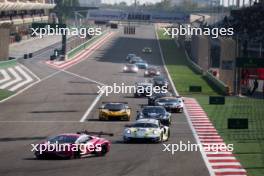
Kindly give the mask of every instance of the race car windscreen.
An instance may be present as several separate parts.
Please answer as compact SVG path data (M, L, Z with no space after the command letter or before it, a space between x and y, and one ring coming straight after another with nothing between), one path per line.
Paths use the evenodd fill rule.
M148 116L150 114L161 114L162 115L166 113L164 112L166 112L164 108L160 107L153 107L149 108L144 108L142 112L144 116L145 115Z
M158 102L165 103L180 103L180 100L178 99L170 99L162 98L158 100Z
M113 110L120 110L125 109L125 105L120 103L117 103L113 104L109 103L110 104L106 104L104 107L104 109Z
M48 139L49 142L52 143L58 143L60 144L64 143L68 143L72 144L70 143L75 143L75 142L78 138L78 136L72 136L62 135L58 135L60 136L55 136Z
M136 123L134 124L130 127L139 128L158 128L158 125L150 123Z

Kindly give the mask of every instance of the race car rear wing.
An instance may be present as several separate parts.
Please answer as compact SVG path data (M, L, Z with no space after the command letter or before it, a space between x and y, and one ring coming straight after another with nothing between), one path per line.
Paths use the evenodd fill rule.
M85 130L77 132L77 134L82 134L93 135L97 135L99 137L104 136L102 135L107 136L114 136L114 134L112 133L107 133L102 131L98 132L89 131Z

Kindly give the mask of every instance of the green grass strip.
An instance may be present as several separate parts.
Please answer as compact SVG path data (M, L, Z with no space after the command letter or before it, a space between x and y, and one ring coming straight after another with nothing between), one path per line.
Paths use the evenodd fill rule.
M162 32L158 30L158 33L166 64L175 85L181 95L188 96L196 99L206 112L219 133L224 139L226 143L234 144L234 153L250 176L264 176L264 100L262 99L245 98L235 97L226 97L226 105L209 105L209 96L218 94L203 77L203 76L192 71L192 70L188 65L187 59L183 49L177 47L174 41L168 36L164 36ZM233 130L227 129L227 118L249 118L249 129L245 130ZM194 94L189 93L188 89L190 85L201 85L203 90L202 93Z
M0 69L2 69L14 66L18 63L17 62L14 58L14 60L2 61L0 61Z

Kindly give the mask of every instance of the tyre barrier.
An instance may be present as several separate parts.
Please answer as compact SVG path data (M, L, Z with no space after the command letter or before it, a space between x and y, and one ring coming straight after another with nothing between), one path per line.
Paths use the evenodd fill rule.
M134 35L136 32L136 27L134 26L125 26L124 29L124 34Z
M28 55L26 54L25 53L23 58L25 59L28 59Z

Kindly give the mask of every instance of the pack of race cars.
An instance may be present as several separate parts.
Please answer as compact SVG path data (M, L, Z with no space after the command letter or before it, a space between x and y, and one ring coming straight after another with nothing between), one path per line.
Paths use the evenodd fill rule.
M161 70L156 66L151 66L144 60L140 57L133 53L127 54L126 61L128 62L123 68L123 72L128 73L138 73L139 69L144 69L144 77L151 79L144 82L138 82L135 84L136 90L134 94L134 98L148 98L148 105L142 105L141 111L137 111L136 120L132 125L127 125L123 132L123 142L142 141L162 142L169 139L170 135L171 113L183 112L183 108L184 104L182 98L178 96L174 96L168 91L169 81L161 74ZM129 121L131 118L131 110L126 102L111 102L105 103L105 101L99 110L99 120L124 120ZM146 46L141 52L147 53L151 53L152 49ZM154 90L160 90L158 91L152 91Z
M125 126L123 133L123 141L126 143L130 142L147 141L158 143L159 142L163 142L169 140L170 134L170 127L172 119L171 113L183 112L184 100L180 96L175 96L170 92L168 91L169 83L167 79L161 73L161 69L155 66L151 66L144 60L135 54L132 53L127 55L126 59L128 63L123 67L123 72L128 73L138 73L139 69L144 69L144 76L150 81L144 82L138 82L135 84L136 90L134 94L135 98L148 98L148 105L141 105L141 109L136 114L136 121L131 124ZM88 155L104 156L110 149L111 144L109 140L100 137L103 135L107 135L111 136L114 134L102 132L98 132L80 131L82 132L62 134L50 137L38 144L35 153L36 158L41 159L51 156L54 156L62 158L79 158ZM98 110L99 112L99 120L102 121L117 120L126 121L130 121L132 117L132 111L127 102L102 102L102 103ZM64 151L48 151L47 145L65 145L69 147ZM153 51L149 46L142 49L142 53L150 53ZM81 149L86 149L88 144L90 149L82 151ZM42 150L43 145L46 150ZM93 150L90 150L91 145ZM154 90L160 90L158 91L152 91Z

